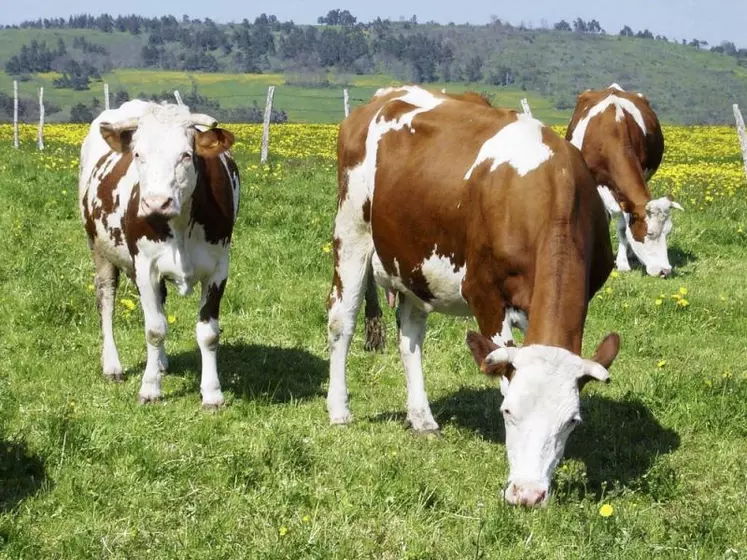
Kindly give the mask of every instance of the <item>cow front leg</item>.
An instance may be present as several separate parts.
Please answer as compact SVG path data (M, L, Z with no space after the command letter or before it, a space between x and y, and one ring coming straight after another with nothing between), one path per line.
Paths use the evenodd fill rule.
M122 381L123 372L113 334L113 317L117 290L119 279L119 270L101 254L94 250L93 255L95 271L94 284L95 288L97 305L100 315L101 326L103 342L102 347L102 364L104 376L109 380Z
M224 402L217 370L217 354L220 333L219 324L219 312L220 304L227 280L227 261L220 266L220 271L201 283L201 304L198 321L195 332L197 341L201 354L201 380L200 384L203 408L219 408Z
M422 347L425 337L427 313L414 305L409 297L401 295L399 310L399 349L405 371L407 386L407 422L415 432L420 434L439 433L439 427L432 415L425 387L422 365Z
M624 215L621 212L618 216L617 231L617 236L618 246L616 258L616 270L623 272L629 272L631 269L628 259L628 240L626 235L627 225Z
M136 281L138 288L144 316L147 353L146 364L139 394L140 403L146 403L158 400L161 395L161 383L162 371L165 365L165 354L164 343L167 332L167 320L164 312L159 279L152 276L149 269L143 270L136 268Z

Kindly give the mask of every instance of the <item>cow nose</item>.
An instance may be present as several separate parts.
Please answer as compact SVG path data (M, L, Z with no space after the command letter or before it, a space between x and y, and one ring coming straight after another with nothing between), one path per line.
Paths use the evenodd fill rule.
M659 275L663 278L667 278L671 275L672 271L672 267L666 267L662 268Z
M511 483L504 493L505 500L514 505L518 505L526 507L536 507L545 505L547 497L547 489L543 488L523 488Z
M141 205L144 215L157 214L169 217L176 214L176 206L173 197L156 195L158 196L147 196L142 199Z

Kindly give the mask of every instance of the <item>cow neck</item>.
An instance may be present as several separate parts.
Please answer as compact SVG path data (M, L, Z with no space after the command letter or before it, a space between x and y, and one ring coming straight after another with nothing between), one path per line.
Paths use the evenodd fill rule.
M537 344L559 347L580 355L584 323L587 306L587 273L583 255L570 235L551 235L538 251L534 285L531 300L528 327L524 341L524 345Z
M645 208L646 204L652 199L651 194L642 172L640 164L636 158L626 150L624 150L609 159L610 170L610 174L616 184L616 187L622 196L630 202L633 207L638 209Z

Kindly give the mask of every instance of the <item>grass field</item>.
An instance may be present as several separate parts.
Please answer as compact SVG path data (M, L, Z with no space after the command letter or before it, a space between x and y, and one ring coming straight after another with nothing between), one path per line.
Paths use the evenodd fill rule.
M233 127L242 142L235 151L243 174L243 196L223 310L219 370L229 405L214 415L200 410L199 357L193 335L197 300L171 294L166 307L173 320L167 342L171 363L160 405L138 406L137 393L145 357L142 317L133 285L122 283L114 325L127 381L118 385L105 382L100 371L100 337L92 284L92 265L76 205L77 147L82 128L51 127L44 154L33 151L28 128L22 151L9 149L9 127L0 127L0 307L5 318L0 324L0 557L17 558L739 558L747 556L747 322L744 315L747 302L747 192L733 129L666 128L667 157L653 184L657 193L673 191L687 210L676 215L670 254L677 276L667 281L645 277L640 270L613 276L591 304L584 345L587 356L607 331L621 332L622 348L608 385L588 385L582 400L583 424L571 435L566 457L556 473L550 507L539 512L510 508L498 498L507 474L498 386L480 375L463 341L474 321L434 316L429 321L424 366L433 411L442 426L442 439L417 439L403 429L405 390L392 313L387 310L389 344L384 354L365 354L360 335L353 344L349 368L351 406L357 422L342 430L328 427L324 401L327 373L325 300L331 275L330 235L336 196L333 126L273 128L273 160L267 168L257 165L257 127ZM599 515L603 505L612 506L611 516Z

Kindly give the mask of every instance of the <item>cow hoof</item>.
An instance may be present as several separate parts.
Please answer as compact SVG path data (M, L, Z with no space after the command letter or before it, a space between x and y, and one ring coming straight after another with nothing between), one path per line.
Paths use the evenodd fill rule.
M616 267L616 268L618 272L630 272L631 268L629 264L627 263L622 264L617 262Z
M141 387L139 394L139 400L140 404L146 404L156 402L160 400L161 396L160 387L145 385Z
M211 411L216 411L221 408L224 404L224 399L221 391L215 391L217 392L204 393L202 399L202 405L203 409Z
M430 428L421 430L417 430L412 427L411 432L415 437L422 437L432 439L441 439L442 435L439 428Z
M202 405L202 409L206 412L212 413L216 413L222 408L223 404L223 403L218 404L212 403L207 403L203 402Z
M147 396L139 395L139 402L141 405L145 405L158 402L160 399L160 395L156 396Z
M117 383L121 383L125 380L123 374L120 370L119 372L108 373L104 373L104 377L108 382Z
M332 415L330 413L330 425L338 425L343 426L349 424L353 421L353 417L351 413L346 411L345 413Z

